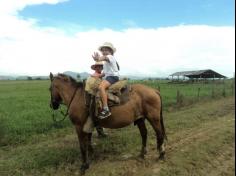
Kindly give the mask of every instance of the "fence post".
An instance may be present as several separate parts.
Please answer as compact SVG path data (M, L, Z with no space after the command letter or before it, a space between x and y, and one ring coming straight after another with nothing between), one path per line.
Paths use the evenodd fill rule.
M214 84L212 87L212 93L211 94L212 98L215 98L215 93Z
M197 97L199 101L200 95L200 86L198 89L198 92Z
M224 85L222 95L223 97L227 97L226 96L225 83Z
M179 103L179 99L180 95L178 88L177 90L176 101L177 105Z

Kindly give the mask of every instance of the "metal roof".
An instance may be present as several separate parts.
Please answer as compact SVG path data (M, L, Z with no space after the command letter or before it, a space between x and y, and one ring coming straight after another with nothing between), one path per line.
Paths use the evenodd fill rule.
M189 71L177 72L170 75L171 76L185 76L191 78L226 78L225 76L218 73L212 70L208 69L207 70L203 70Z

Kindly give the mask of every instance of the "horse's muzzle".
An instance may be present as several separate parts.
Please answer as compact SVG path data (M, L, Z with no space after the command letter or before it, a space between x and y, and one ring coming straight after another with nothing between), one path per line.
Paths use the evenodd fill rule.
M57 110L59 107L60 105L61 104L56 101L51 101L50 103L50 107L55 110Z

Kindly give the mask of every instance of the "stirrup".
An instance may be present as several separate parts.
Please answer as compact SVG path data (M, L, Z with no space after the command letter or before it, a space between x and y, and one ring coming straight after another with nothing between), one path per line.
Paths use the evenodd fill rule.
M99 114L98 118L100 119L104 119L110 116L111 114L111 112L109 111L104 110Z

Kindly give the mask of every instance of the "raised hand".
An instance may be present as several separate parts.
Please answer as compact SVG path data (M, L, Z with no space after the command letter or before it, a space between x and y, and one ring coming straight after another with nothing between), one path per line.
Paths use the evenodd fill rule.
M94 52L94 55L93 53L92 58L96 61L98 61L100 57L99 53L98 52Z

